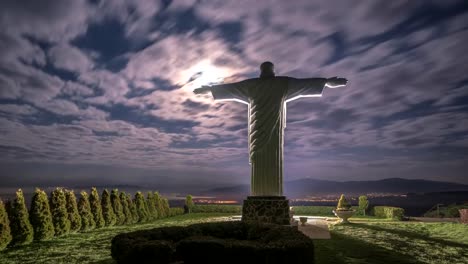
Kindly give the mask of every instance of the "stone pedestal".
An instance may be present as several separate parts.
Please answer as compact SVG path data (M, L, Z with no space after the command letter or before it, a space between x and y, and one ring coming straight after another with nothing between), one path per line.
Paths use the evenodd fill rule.
M284 225L290 225L289 205L289 201L283 196L249 196L244 201L242 209L242 221L269 223Z

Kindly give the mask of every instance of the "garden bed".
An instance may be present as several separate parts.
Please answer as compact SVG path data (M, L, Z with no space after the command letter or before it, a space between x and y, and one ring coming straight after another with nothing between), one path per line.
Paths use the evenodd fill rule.
M198 224L185 227L166 227L120 234L113 238L111 250L113 258L119 263L246 263L314 263L314 247L312 241L296 229L288 226L265 224L257 224L241 222L219 222Z

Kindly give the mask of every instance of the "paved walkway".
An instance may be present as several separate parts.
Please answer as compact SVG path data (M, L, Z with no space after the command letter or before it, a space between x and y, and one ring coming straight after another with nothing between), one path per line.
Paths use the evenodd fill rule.
M328 228L327 217L308 217L308 221L307 221L305 226L302 226L300 222L299 221L298 229L307 236L312 239L331 239L331 236ZM299 216L294 216L294 219L299 220Z
M308 220L305 226L302 226L299 221L298 230L305 234L307 236L312 239L331 239L327 221L336 220L335 218L331 217L321 217L307 216ZM229 218L232 221L237 221L241 220L241 216L233 216ZM300 216L294 216L294 219L298 221Z

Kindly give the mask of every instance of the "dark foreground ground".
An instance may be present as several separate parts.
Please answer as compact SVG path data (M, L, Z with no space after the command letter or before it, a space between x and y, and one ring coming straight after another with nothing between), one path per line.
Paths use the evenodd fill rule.
M430 223L408 222L395 222L368 218L349 225L330 226L332 240L315 240L316 263L460 263L468 263L468 226L456 223ZM0 253L0 264L29 263L114 263L110 255L111 238L120 233L171 225L187 225L195 223L227 220L229 214L211 213L200 213L198 214L183 215L165 219L157 220L151 223L106 228L83 233L73 234L47 241L35 243L21 247L8 249Z

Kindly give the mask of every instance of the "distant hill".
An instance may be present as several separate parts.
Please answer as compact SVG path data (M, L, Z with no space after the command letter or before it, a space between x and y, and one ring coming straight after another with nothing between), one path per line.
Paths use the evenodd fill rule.
M359 195L357 194L379 193L399 194L414 193L443 192L452 191L468 191L468 185L459 184L457 183L422 180L418 179L414 180L398 178L388 178L388 179L369 181L352 181L342 182L311 179L302 179L285 182L285 195L291 198L299 198L311 195L336 194ZM241 199L249 194L250 185L237 185L237 186L218 188L208 190L201 193L202 195L223 197L233 199Z

